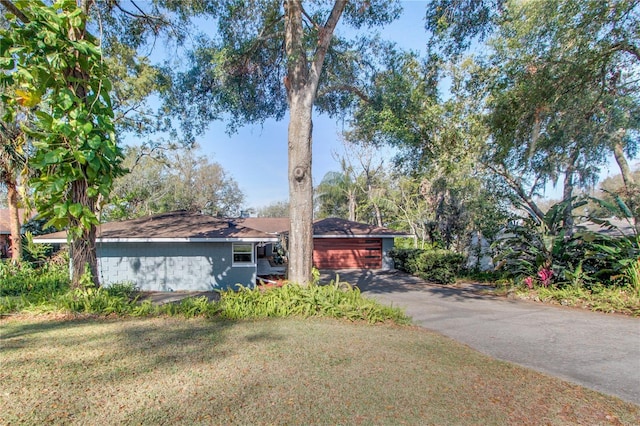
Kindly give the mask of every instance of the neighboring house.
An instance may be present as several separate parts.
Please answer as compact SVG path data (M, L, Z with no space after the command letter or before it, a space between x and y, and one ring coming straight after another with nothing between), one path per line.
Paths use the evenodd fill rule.
M257 273L257 248L278 241L278 237L244 226L231 219L222 219L200 214L181 211L119 222L113 222L100 225L97 230L96 245L100 281L105 285L121 282L132 282L143 291L206 291L227 289L239 284L249 287L255 286ZM41 243L66 243L66 232L37 236L34 241Z
M389 252L394 248L394 237L408 237L406 233L385 228L337 218L328 218L313 222L313 239L314 243L313 262L318 269L375 269L390 270L395 268ZM285 235L289 233L289 218L247 218L240 220L243 225L272 234ZM271 249L267 244L266 249L267 256Z
M0 211L0 258L4 258L11 257L11 241L10 236L11 232L10 223L10 210L7 208L2 208ZM19 213L20 225L24 225L25 215L25 209L19 209L18 212ZM36 214L33 214L26 219L30 219Z

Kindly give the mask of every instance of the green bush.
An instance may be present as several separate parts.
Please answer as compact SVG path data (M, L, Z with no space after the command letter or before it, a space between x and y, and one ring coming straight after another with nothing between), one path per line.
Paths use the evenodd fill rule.
M451 251L439 249L432 250L412 249L400 249L391 251L391 255L394 260L396 268L403 271L437 283L447 284L455 282L456 277L460 271L464 261L464 256Z
M384 306L372 300L364 298L357 287L353 287L345 283L333 282L327 285L314 285L302 286L295 284L286 284L281 287L276 287L265 290L242 288L238 291L225 291L221 293L220 306L220 314L223 318L236 319L299 316L316 316L347 319L352 320L363 320L373 323L392 321L402 324L408 323L409 319L400 309Z
M0 296L36 296L41 294L54 295L67 291L70 283L68 265L65 263L48 263L38 268L27 262L15 265L7 261L0 261Z
M186 298L179 302L155 305L148 300L139 301L139 293L132 283L122 283L100 288L89 287L69 289L68 269L60 267L52 271L43 268L37 269L29 267L18 268L4 264L1 273L18 277L7 285L3 282L0 297L0 313L28 311L33 312L65 312L98 315L119 315L146 316L161 315L191 317L218 317L237 320L269 317L316 316L362 320L372 323L391 321L401 324L408 323L409 319L400 309L385 306L363 297L358 289L345 283L333 282L328 285L310 285L306 287L290 284L265 290L242 288L237 291L230 290L222 292L219 301L209 301L206 297Z

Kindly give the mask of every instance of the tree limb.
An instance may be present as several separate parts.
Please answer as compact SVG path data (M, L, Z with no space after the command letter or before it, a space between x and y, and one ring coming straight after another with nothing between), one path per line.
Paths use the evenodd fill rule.
M7 11L13 14L21 21L26 24L30 22L30 19L19 9L9 0L0 0L0 4L2 4Z
M502 177L505 181L527 205L532 211L538 219L542 220L544 218L544 214L542 211L533 200L526 192L522 186L517 182L513 178L508 172L499 169L488 163L484 163L484 166L490 170L494 173Z
M315 57L310 69L311 79L316 88L324 62L325 57L335 29L348 0L336 0L333 8L325 24L319 31L318 46L315 53Z
M349 85L345 84L340 85L335 85L329 86L318 92L318 97L325 95L332 92L340 91L344 91L349 92L356 95L362 100L369 103L370 99L366 93L354 86Z

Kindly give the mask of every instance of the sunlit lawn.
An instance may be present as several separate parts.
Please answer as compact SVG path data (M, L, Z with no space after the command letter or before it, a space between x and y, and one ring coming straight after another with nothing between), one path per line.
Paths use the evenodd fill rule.
M290 319L235 322L170 318L136 319L77 319L31 318L0 320L0 424L376 424L621 424L640 424L640 407L516 366L491 359L449 339L417 328L390 326L374 326L331 320Z

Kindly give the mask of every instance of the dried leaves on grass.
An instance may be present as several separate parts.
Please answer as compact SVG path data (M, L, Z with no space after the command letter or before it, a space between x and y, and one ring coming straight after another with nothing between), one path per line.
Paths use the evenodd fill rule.
M640 424L640 407L540 374L486 357L448 339L414 327L375 326L331 320L286 319L236 322L170 318L97 320L48 320L32 319L0 321L0 407L0 424L195 424L627 424Z

